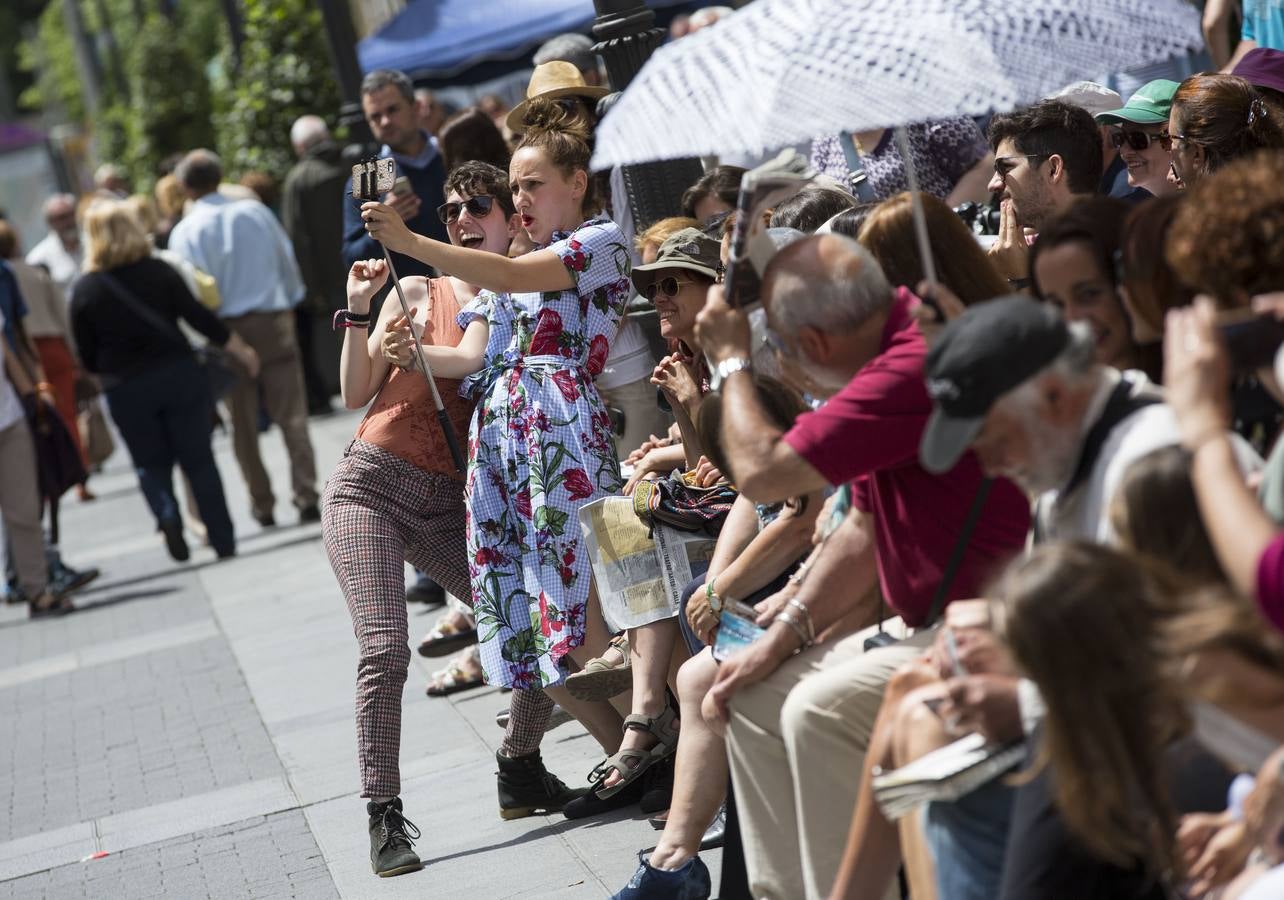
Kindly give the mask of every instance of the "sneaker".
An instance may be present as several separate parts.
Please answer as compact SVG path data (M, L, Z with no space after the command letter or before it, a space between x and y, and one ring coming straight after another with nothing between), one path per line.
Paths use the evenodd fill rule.
M560 726L574 720L573 716L567 712L559 705L555 704L551 712L548 722L545 727L545 732L551 731ZM507 730L510 717L510 708L507 707L496 713L496 724L502 729Z
M182 521L176 518L161 522L161 530L164 536L168 552L172 559L179 562L187 561L190 557L190 552L184 536Z
M424 864L413 849L414 840L420 837L420 830L403 816L401 798L394 798L383 805L371 800L366 806L369 817L370 854L373 872L380 877L391 877L421 870Z
M50 566L49 579L49 588L51 592L65 596L83 588L99 577L101 573L100 569L92 567L82 570L77 570L59 561Z
M447 602L444 588L429 580L417 581L405 589L405 599L407 603L422 603L431 608L442 606Z
M314 503L299 510L299 521L301 525L315 523L321 521L321 513L318 505Z
M674 754L653 764L643 776L644 792L639 802L640 811L648 814L657 813L670 808L674 784L676 755Z
M254 517L255 521L263 528L272 528L276 526L276 521L273 513L269 512L261 515L256 514Z
M571 789L545 768L538 750L530 754L509 758L497 752L496 757L499 767L497 783L501 819L509 820L527 817L539 812L546 813L562 811L566 805L582 797L586 789Z
M688 900L707 900L711 892L711 878L707 867L698 856L693 857L676 870L668 871L653 868L647 860L645 850L639 854L639 866L624 888L612 896L611 900Z

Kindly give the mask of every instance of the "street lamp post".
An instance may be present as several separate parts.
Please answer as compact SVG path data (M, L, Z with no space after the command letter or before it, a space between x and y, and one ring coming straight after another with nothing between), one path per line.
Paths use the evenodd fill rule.
M317 0L326 32L327 42L340 92L339 124L347 127L349 144L345 149L345 156L353 155L355 159L370 155L364 148L374 140L361 110L360 93L362 74L356 53L356 37L347 0Z
M598 42L593 49L604 60L612 89L623 91L663 40L664 31L654 26L655 14L640 0L593 0L597 14L592 31ZM659 219L679 214L681 194L702 175L702 167L698 159L686 158L623 167L626 189L636 231L640 232Z

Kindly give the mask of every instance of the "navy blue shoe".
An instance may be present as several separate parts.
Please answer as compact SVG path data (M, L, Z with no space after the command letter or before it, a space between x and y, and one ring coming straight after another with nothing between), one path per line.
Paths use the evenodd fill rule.
M611 900L708 900L711 892L711 878L707 867L697 855L675 871L665 871L650 867L644 851L639 853L639 867L623 889L612 896Z

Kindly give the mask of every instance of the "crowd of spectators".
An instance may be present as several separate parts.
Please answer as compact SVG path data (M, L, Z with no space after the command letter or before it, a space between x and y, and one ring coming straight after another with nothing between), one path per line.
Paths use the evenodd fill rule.
M0 222L0 355L0 497L19 596L37 617L70 611L69 593L92 577L60 563L56 491L39 493L29 432L46 412L61 419L81 469L62 479L87 499L91 463L77 413L104 397L171 556L183 561L194 528L224 558L237 547L210 441L221 400L257 522L274 525L276 501L257 446L265 419L285 440L297 516L321 528L357 637L357 748L374 873L394 876L422 868L399 792L401 697L410 655L406 601L450 602L418 652L451 658L427 685L434 697L485 684L511 689L496 763L500 815L589 818L636 805L661 833L615 898L706 898L715 890L700 851L723 846L721 898L1272 898L1284 893L1284 342L1284 54L1256 44L1270 17L1224 56L1234 71L1148 81L1127 97L1085 81L1015 112L910 125L906 161L888 131L816 135L809 156L821 178L775 205L759 226L776 250L761 275L761 311L747 313L724 286L743 168L714 164L655 223L634 221L622 173L590 170L599 100L609 92L586 38L567 34L540 48L525 100L511 110L488 103L452 112L398 71L371 71L361 87L362 112L398 179L388 194L357 199L325 121L305 115L288 135L300 160L282 187L248 174L233 186L210 150L186 153L147 197L132 197L120 170L104 166L88 198L53 197L44 209L51 232L20 262L13 230ZM620 505L653 529L679 518L709 540L684 589L649 599L649 621L627 628L580 523ZM319 498L306 416L329 408L312 326L333 312L343 405L368 410ZM955 758L968 736L1008 764L959 788L945 776L910 814L890 818L879 787L894 769ZM544 767L539 748L546 730L576 720L603 752L586 785L568 784ZM998 234L978 236L964 220L991 201ZM935 265L931 282L915 236L916 200ZM458 471L440 420L450 420L468 459ZM410 311L388 297L394 267ZM188 485L184 502L171 481L177 462ZM920 197L908 194L907 162L917 169ZM439 417L421 357L445 402Z

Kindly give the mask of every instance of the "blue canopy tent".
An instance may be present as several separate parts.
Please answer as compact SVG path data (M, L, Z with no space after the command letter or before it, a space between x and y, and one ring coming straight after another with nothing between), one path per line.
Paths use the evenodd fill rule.
M539 43L557 34L573 31L587 32L596 14L591 0L419 0L415 0L377 32L358 43L357 54L363 72L383 67L402 70L419 80L449 80L482 62L515 61L528 56ZM704 6L709 1L694 3L688 0L645 0L651 8ZM669 17L659 16L660 25Z

